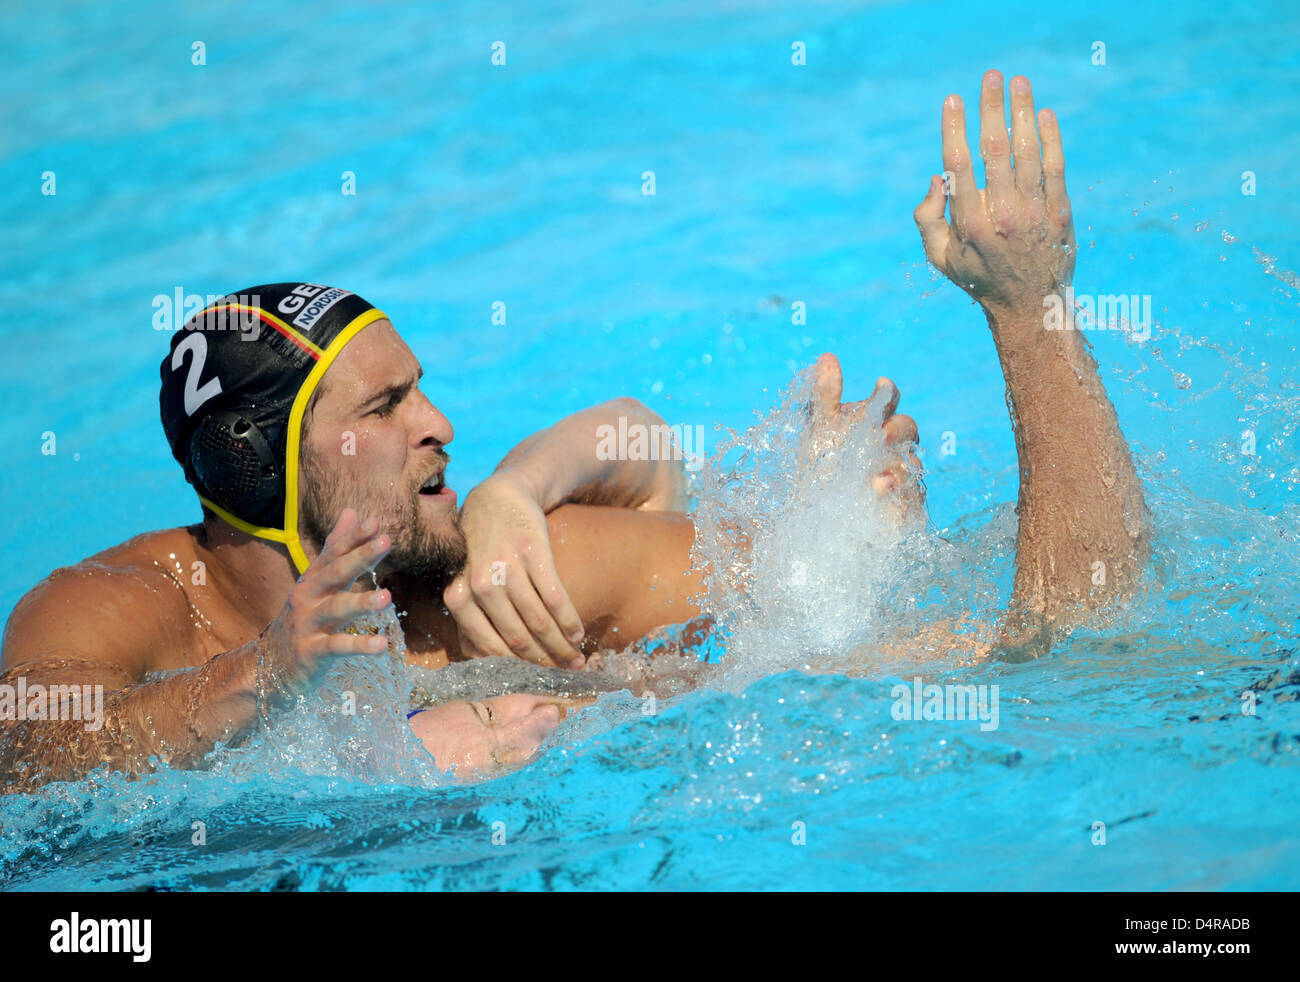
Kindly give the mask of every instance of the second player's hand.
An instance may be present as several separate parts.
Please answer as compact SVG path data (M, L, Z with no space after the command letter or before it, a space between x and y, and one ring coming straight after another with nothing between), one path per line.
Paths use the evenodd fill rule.
M1070 282L1076 259L1070 204L1065 185L1061 135L1055 114L1045 108L1037 114L1037 130L1031 84L1022 75L1011 79L1012 125L1008 141L1001 72L991 71L984 75L980 100L980 147L985 166L986 188L978 189L967 139L964 108L958 95L949 95L942 109L942 160L952 185L945 190L945 179L933 176L927 195L914 212L928 260L994 316L1015 312L1042 314L1044 298ZM945 220L945 203L952 219Z
M517 656L542 666L581 667L585 658L576 646L583 639L583 624L559 578L552 552L545 514L528 492L503 478L490 478L467 495L460 518L469 551L465 570L444 590L444 601L457 623L462 652L470 657Z
M924 497L920 489L921 462L912 451L918 440L917 425L912 417L896 412L901 395L893 380L886 377L878 377L872 397L885 392L885 402L878 415L868 416L871 399L842 403L843 384L842 369L835 355L827 353L819 357L814 369L809 431L804 451L811 460L841 445L850 428L870 419L870 424L881 426L887 446L896 452L896 459L884 470L872 476L872 485L878 494L885 495L905 487L916 488L921 504ZM914 484L910 479L913 474L918 479Z

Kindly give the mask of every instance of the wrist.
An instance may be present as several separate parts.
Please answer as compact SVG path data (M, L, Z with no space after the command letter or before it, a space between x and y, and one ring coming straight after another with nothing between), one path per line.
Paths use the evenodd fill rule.
M264 715L270 709L286 705L312 685L312 671L298 659L276 630L276 622L272 622L263 632L240 648L217 656L201 667L197 684L202 687L203 704L212 708L208 721L220 727L231 721L240 726L249 722L260 713Z
M175 761L187 761L186 766L198 761L218 743L227 741L245 729L257 717L256 662L244 656L251 649L251 644L216 656L208 661L162 683L163 689L150 695L151 699L162 699L167 705L188 707L178 716L179 730L170 734L156 749L159 755ZM122 705L124 723L142 714L147 720L151 715L148 702L136 703L132 695ZM147 740L136 740L137 746L148 746Z
M520 497L535 503L545 511L555 503L550 500L554 491L548 482L526 465L521 464L498 470L489 476L467 495L466 502L477 493L497 492L512 497Z
M1046 293L1040 297L1008 303L999 303L984 301L980 303L994 337L1039 338L1073 334L1075 330L1075 315L1068 295L1062 290Z
M1037 288L1022 283L1018 289L1007 291L999 291L975 298L991 322L1012 323L1031 320L1040 325L1046 324L1052 316L1073 318L1072 293L1069 283L1053 283L1049 282Z

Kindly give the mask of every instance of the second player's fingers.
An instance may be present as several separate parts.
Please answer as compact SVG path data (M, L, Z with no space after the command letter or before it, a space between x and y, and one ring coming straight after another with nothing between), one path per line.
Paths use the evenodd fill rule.
M883 390L886 394L886 402L881 414L881 424L889 420L897 408L902 394L892 380L886 377L878 377L871 399L875 399Z
M479 650L466 633L458 625L457 638L460 654L463 658L476 659L485 657L485 653Z
M945 209L947 198L944 179L937 175L931 177L930 184L925 197L914 211L913 216L921 235L923 247L927 260L937 268L943 271L950 233L948 221L945 217Z
M471 658L498 656L503 657L514 657L514 653L509 649L484 612L474 601L457 608L453 614L461 635L469 640L471 647L468 651L462 643L462 653Z
M986 186L990 195L1001 199L1013 189L1013 175L1005 116L1002 74L995 70L989 70L983 77L980 96L980 146L985 168Z
M1065 166L1061 134L1058 121L1052 109L1044 109L1037 113L1042 142L1042 170L1048 213L1060 226L1068 225L1070 221L1070 209L1065 180Z
M949 202L954 223L960 233L979 216L981 204L976 185L971 154L967 143L965 114L961 98L954 94L946 98L942 113L942 157L945 170L952 173Z
M895 414L887 419L884 425L886 437L886 442L896 442L913 443L917 441L919 435L917 425L912 417L905 414Z
M511 655L545 667L552 667L557 663L537 642L516 610L514 598L505 590L497 590L479 598L479 605Z
M539 597L567 640L575 646L582 642L585 632L582 619L562 583L552 556L548 554L544 560L540 561L531 572L533 583Z
M1043 196L1041 152L1035 118L1032 88L1028 79L1020 74L1010 81L1011 127L1011 141L1015 167L1015 186L1022 195L1038 201Z
M567 637L540 596L533 582L519 583L516 577L516 583L511 590L511 599L520 618L534 640L556 665L564 667L580 667L583 660L582 654Z

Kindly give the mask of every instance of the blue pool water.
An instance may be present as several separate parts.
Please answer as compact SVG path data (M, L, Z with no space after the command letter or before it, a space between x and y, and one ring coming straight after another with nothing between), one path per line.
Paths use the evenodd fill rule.
M543 3L301 7L232 22L227 12L29 2L7 5L0 82L0 303L3 341L0 615L43 575L144 530L194 521L199 513L157 423L157 367L168 337L152 328L153 297L301 278L354 289L386 310L426 366L425 392L456 426L451 483L464 494L521 438L572 411L621 394L639 397L674 423L703 424L713 443L756 422L821 350L840 355L852 399L888 373L923 434L933 535L905 555L943 609L993 615L1010 582L1017 470L994 349L978 311L924 265L910 213L938 168L938 106L949 91L973 100L983 69L1026 74L1062 120L1079 250L1078 291L1151 295L1157 326L1145 345L1098 333L1094 349L1148 485L1156 548L1149 584L1129 608L1032 665L937 666L928 680L1000 685L1000 727L893 720L891 689L907 673L868 653L844 660L867 625L835 576L819 571L809 587L833 630L818 639L740 620L746 664L644 716L631 695L609 695L570 723L535 764L493 782L451 787L412 757L383 699L349 725L296 718L198 772L164 772L142 783L102 776L0 801L0 876L7 888L866 888L1293 889L1300 885L1300 661L1294 585L1300 572L1296 247L1300 10L1283 2L1230 10L1205 0L1147 10L1139 5L747 3ZM826 537L850 531L853 515L827 502ZM1263 680L1254 717L1240 714L1241 692ZM792 42L806 43L807 66L790 65ZM807 303L807 325L790 324L793 301ZM506 42L507 66L491 65L493 42ZM357 743L386 749L360 767ZM206 823L207 846L191 845L193 822ZM190 64L193 42L206 43L206 66ZM40 194L44 171L56 174L57 195ZM507 325L490 322L496 300L507 303ZM376 678L380 698L403 680Z

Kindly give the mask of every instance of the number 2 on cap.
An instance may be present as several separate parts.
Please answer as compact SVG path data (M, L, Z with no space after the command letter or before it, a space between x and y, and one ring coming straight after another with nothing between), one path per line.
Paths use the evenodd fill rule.
M201 376L207 352L206 337L200 332L191 332L179 343L174 351L171 363L172 370L179 370L187 353L192 354L191 362L184 389L184 407L186 414L190 416L207 401L222 391L219 379L214 377L200 387L197 382Z

